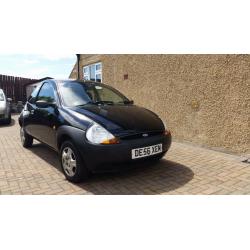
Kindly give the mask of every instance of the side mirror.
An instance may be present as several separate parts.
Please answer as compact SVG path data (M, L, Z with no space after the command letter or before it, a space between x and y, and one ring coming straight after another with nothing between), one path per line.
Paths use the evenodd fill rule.
M49 102L45 100L40 100L36 101L36 103L37 107L41 108L56 107L56 102Z
M12 98L7 98L8 103L9 102L12 102Z
M127 100L129 101L124 101L124 104L134 104L134 101L132 100Z

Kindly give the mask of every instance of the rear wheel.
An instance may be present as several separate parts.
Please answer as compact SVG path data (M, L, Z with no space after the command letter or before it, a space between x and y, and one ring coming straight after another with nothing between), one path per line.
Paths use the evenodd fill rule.
M33 137L27 134L22 126L20 129L20 134L21 142L23 146L23 147L28 148L32 146L33 142Z
M67 180L76 183L80 182L88 178L89 176L89 172L85 165L81 156L79 152L75 146L71 141L66 141L62 144L60 152L60 158L62 170Z

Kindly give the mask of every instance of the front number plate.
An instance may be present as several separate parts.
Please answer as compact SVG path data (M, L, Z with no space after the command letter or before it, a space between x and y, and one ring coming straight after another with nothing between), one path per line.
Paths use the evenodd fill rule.
M158 145L154 145L146 147L140 148L132 149L132 159L135 159L149 156L157 154L162 152L162 144L156 144Z

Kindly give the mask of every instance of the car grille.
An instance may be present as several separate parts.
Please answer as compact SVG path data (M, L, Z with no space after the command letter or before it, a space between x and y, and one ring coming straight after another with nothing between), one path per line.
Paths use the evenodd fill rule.
M120 139L125 140L131 140L144 138L148 138L153 136L162 135L163 133L163 131L153 131L149 132L144 132L133 134L122 136L121 135Z

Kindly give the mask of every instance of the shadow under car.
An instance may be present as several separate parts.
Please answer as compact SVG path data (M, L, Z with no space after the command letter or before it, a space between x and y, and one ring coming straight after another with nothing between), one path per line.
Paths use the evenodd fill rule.
M173 161L163 159L157 162L151 161L147 161L136 164L133 164L133 168L128 169L121 171L112 173L92 174L88 180L78 184L74 184L90 193L103 195L106 194L128 195L139 194L157 194L166 193L175 190L189 182L193 178L194 174L191 169L183 165ZM34 154L54 167L59 171L61 170L59 159L57 153L43 144L39 143L40 144L35 144L30 149Z

